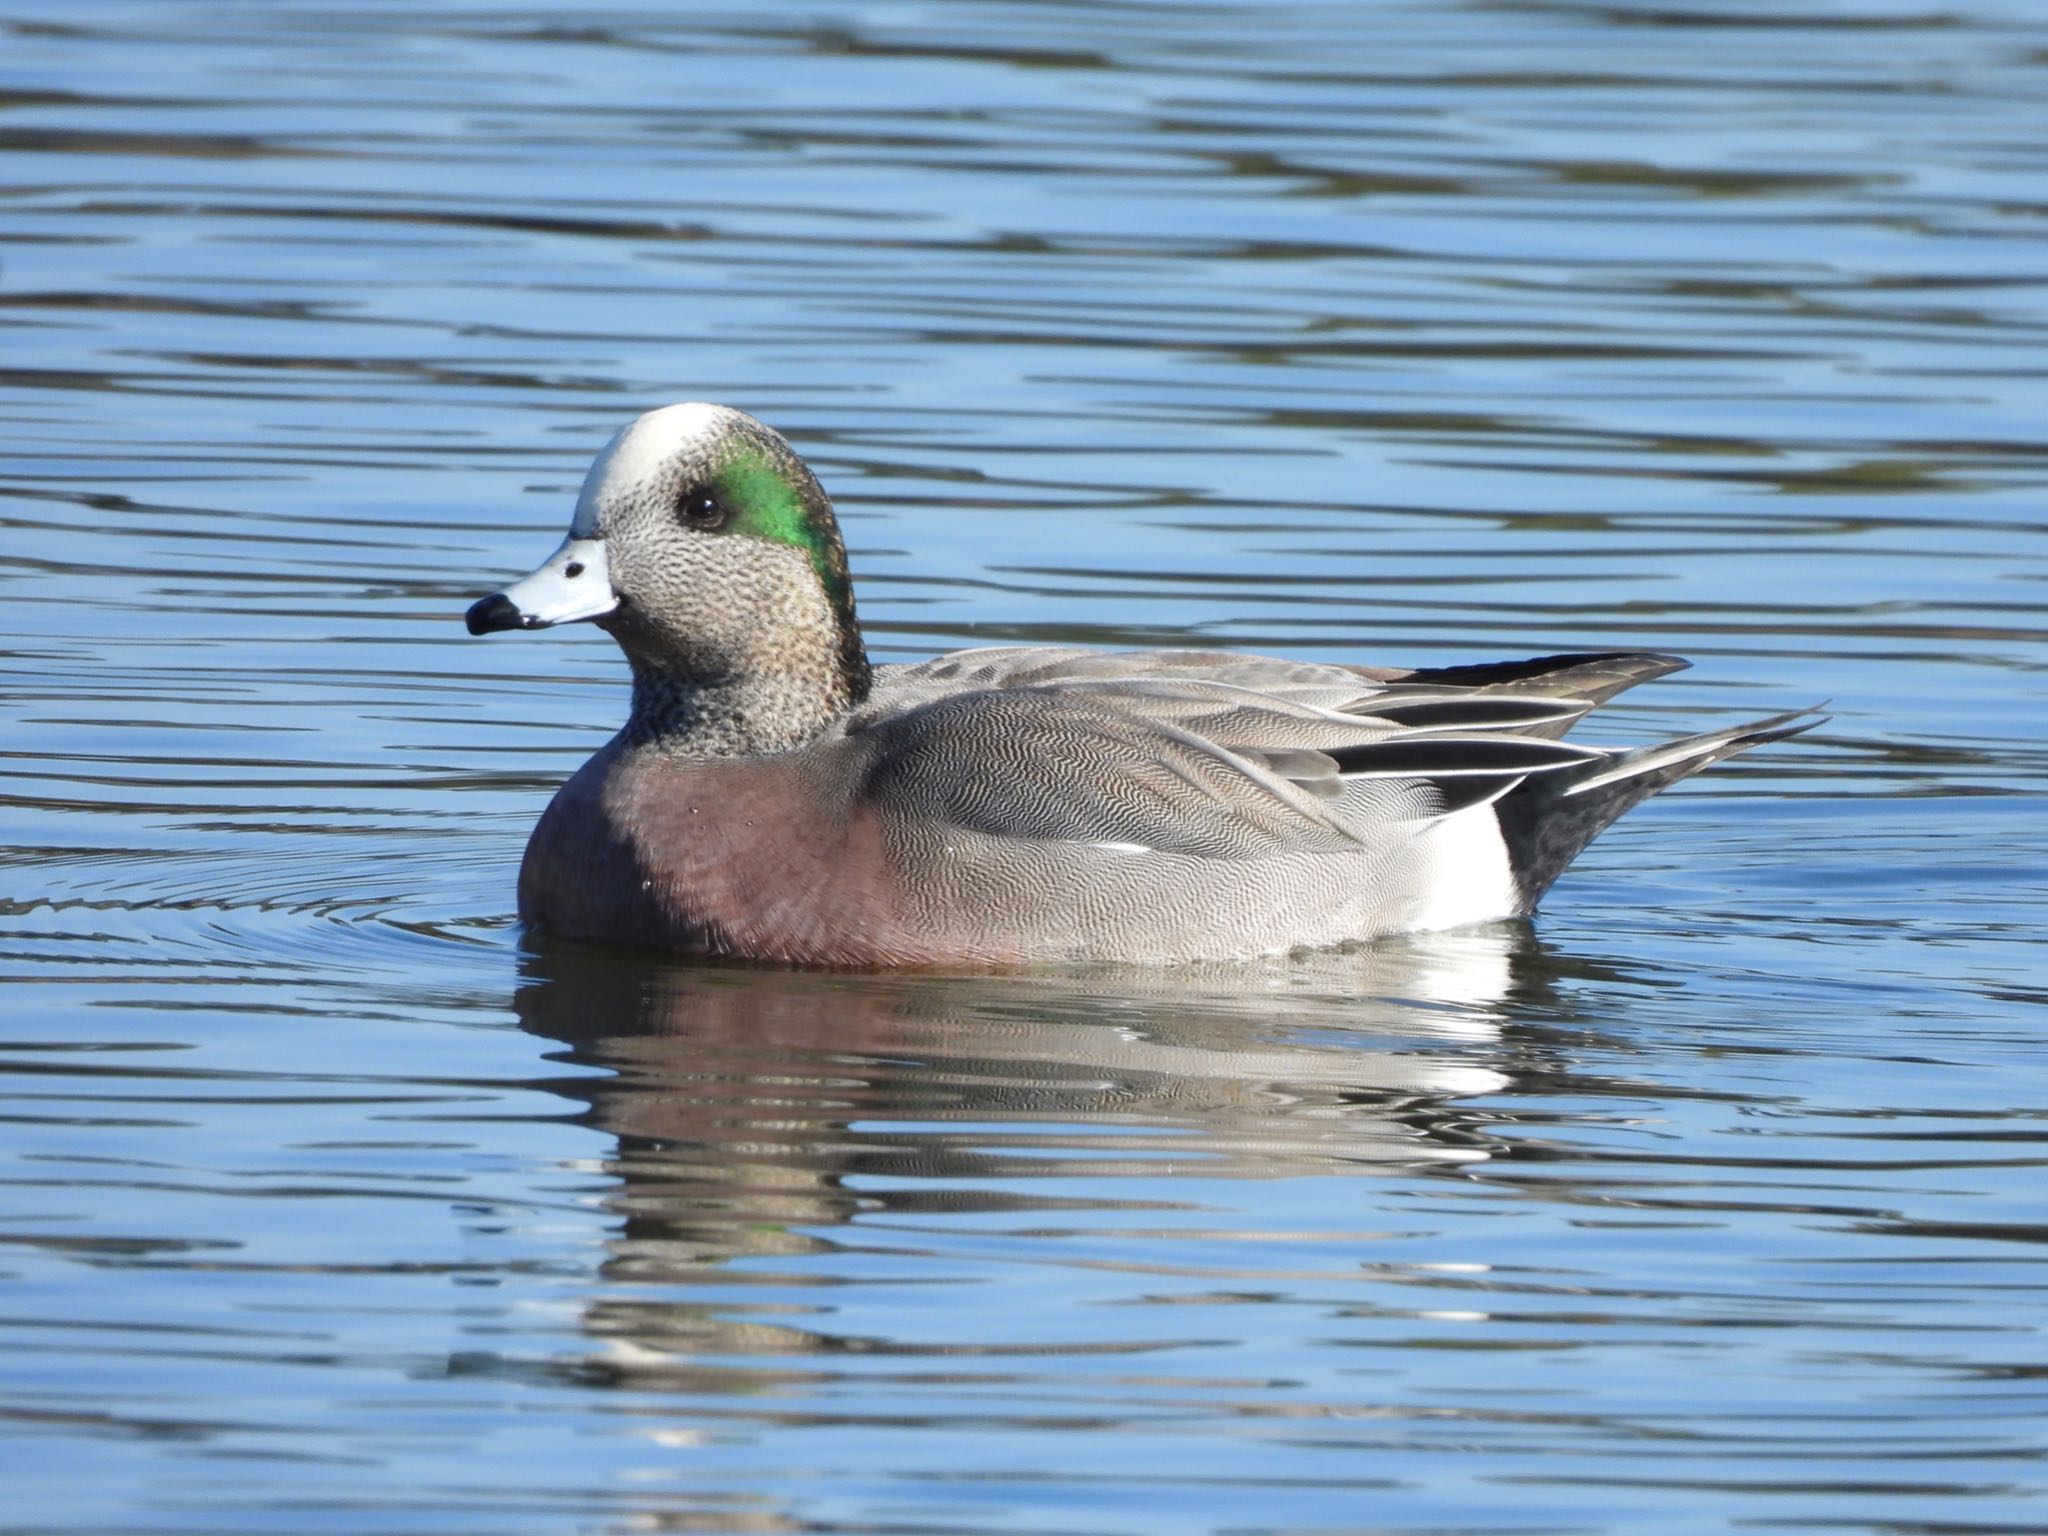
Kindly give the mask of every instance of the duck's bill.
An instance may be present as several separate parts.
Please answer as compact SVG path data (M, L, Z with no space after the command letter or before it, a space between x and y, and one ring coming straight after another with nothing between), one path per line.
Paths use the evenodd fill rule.
M465 617L471 635L514 629L533 629L601 617L617 608L619 600L610 583L603 539L569 538L530 575L472 604Z

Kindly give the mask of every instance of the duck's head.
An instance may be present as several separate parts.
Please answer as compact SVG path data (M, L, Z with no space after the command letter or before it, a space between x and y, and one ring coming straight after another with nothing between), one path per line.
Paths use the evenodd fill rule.
M828 499L812 473L779 434L741 411L693 402L644 413L618 433L595 459L581 490L567 539L533 573L470 606L465 620L472 635L590 620L614 635L633 667L637 683L703 690L754 684L827 692L836 711L864 698L868 681L843 543Z

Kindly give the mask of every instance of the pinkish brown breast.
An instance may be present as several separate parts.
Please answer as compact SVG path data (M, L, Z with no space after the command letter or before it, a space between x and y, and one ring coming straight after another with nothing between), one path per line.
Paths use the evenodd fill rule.
M857 966L931 965L948 959L909 930L897 878L874 816L852 806L850 794L822 788L803 756L694 761L623 749L615 742L598 753L559 790L531 836L519 878L519 916L535 929L575 939L669 949L680 953Z

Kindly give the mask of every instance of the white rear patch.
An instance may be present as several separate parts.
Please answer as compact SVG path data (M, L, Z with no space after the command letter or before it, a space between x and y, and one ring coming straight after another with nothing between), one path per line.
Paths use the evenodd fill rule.
M1412 892L1409 911L1400 925L1412 932L1449 928L1501 919L1518 914L1518 899L1507 851L1493 807L1479 804L1441 819L1415 840L1406 876Z

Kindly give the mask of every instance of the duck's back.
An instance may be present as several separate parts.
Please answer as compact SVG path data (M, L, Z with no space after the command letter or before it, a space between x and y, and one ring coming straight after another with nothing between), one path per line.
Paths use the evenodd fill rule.
M544 930L692 952L844 965L981 964L1085 959L1154 962L1252 955L1509 917L1526 911L1566 861L1628 803L1779 726L1667 744L1654 765L1554 740L1596 699L1676 664L1660 657L1568 657L1443 674L1382 674L1254 657L1003 649L878 670L873 694L841 726L794 753L694 760L614 742L566 785L536 830L521 879L521 915Z

